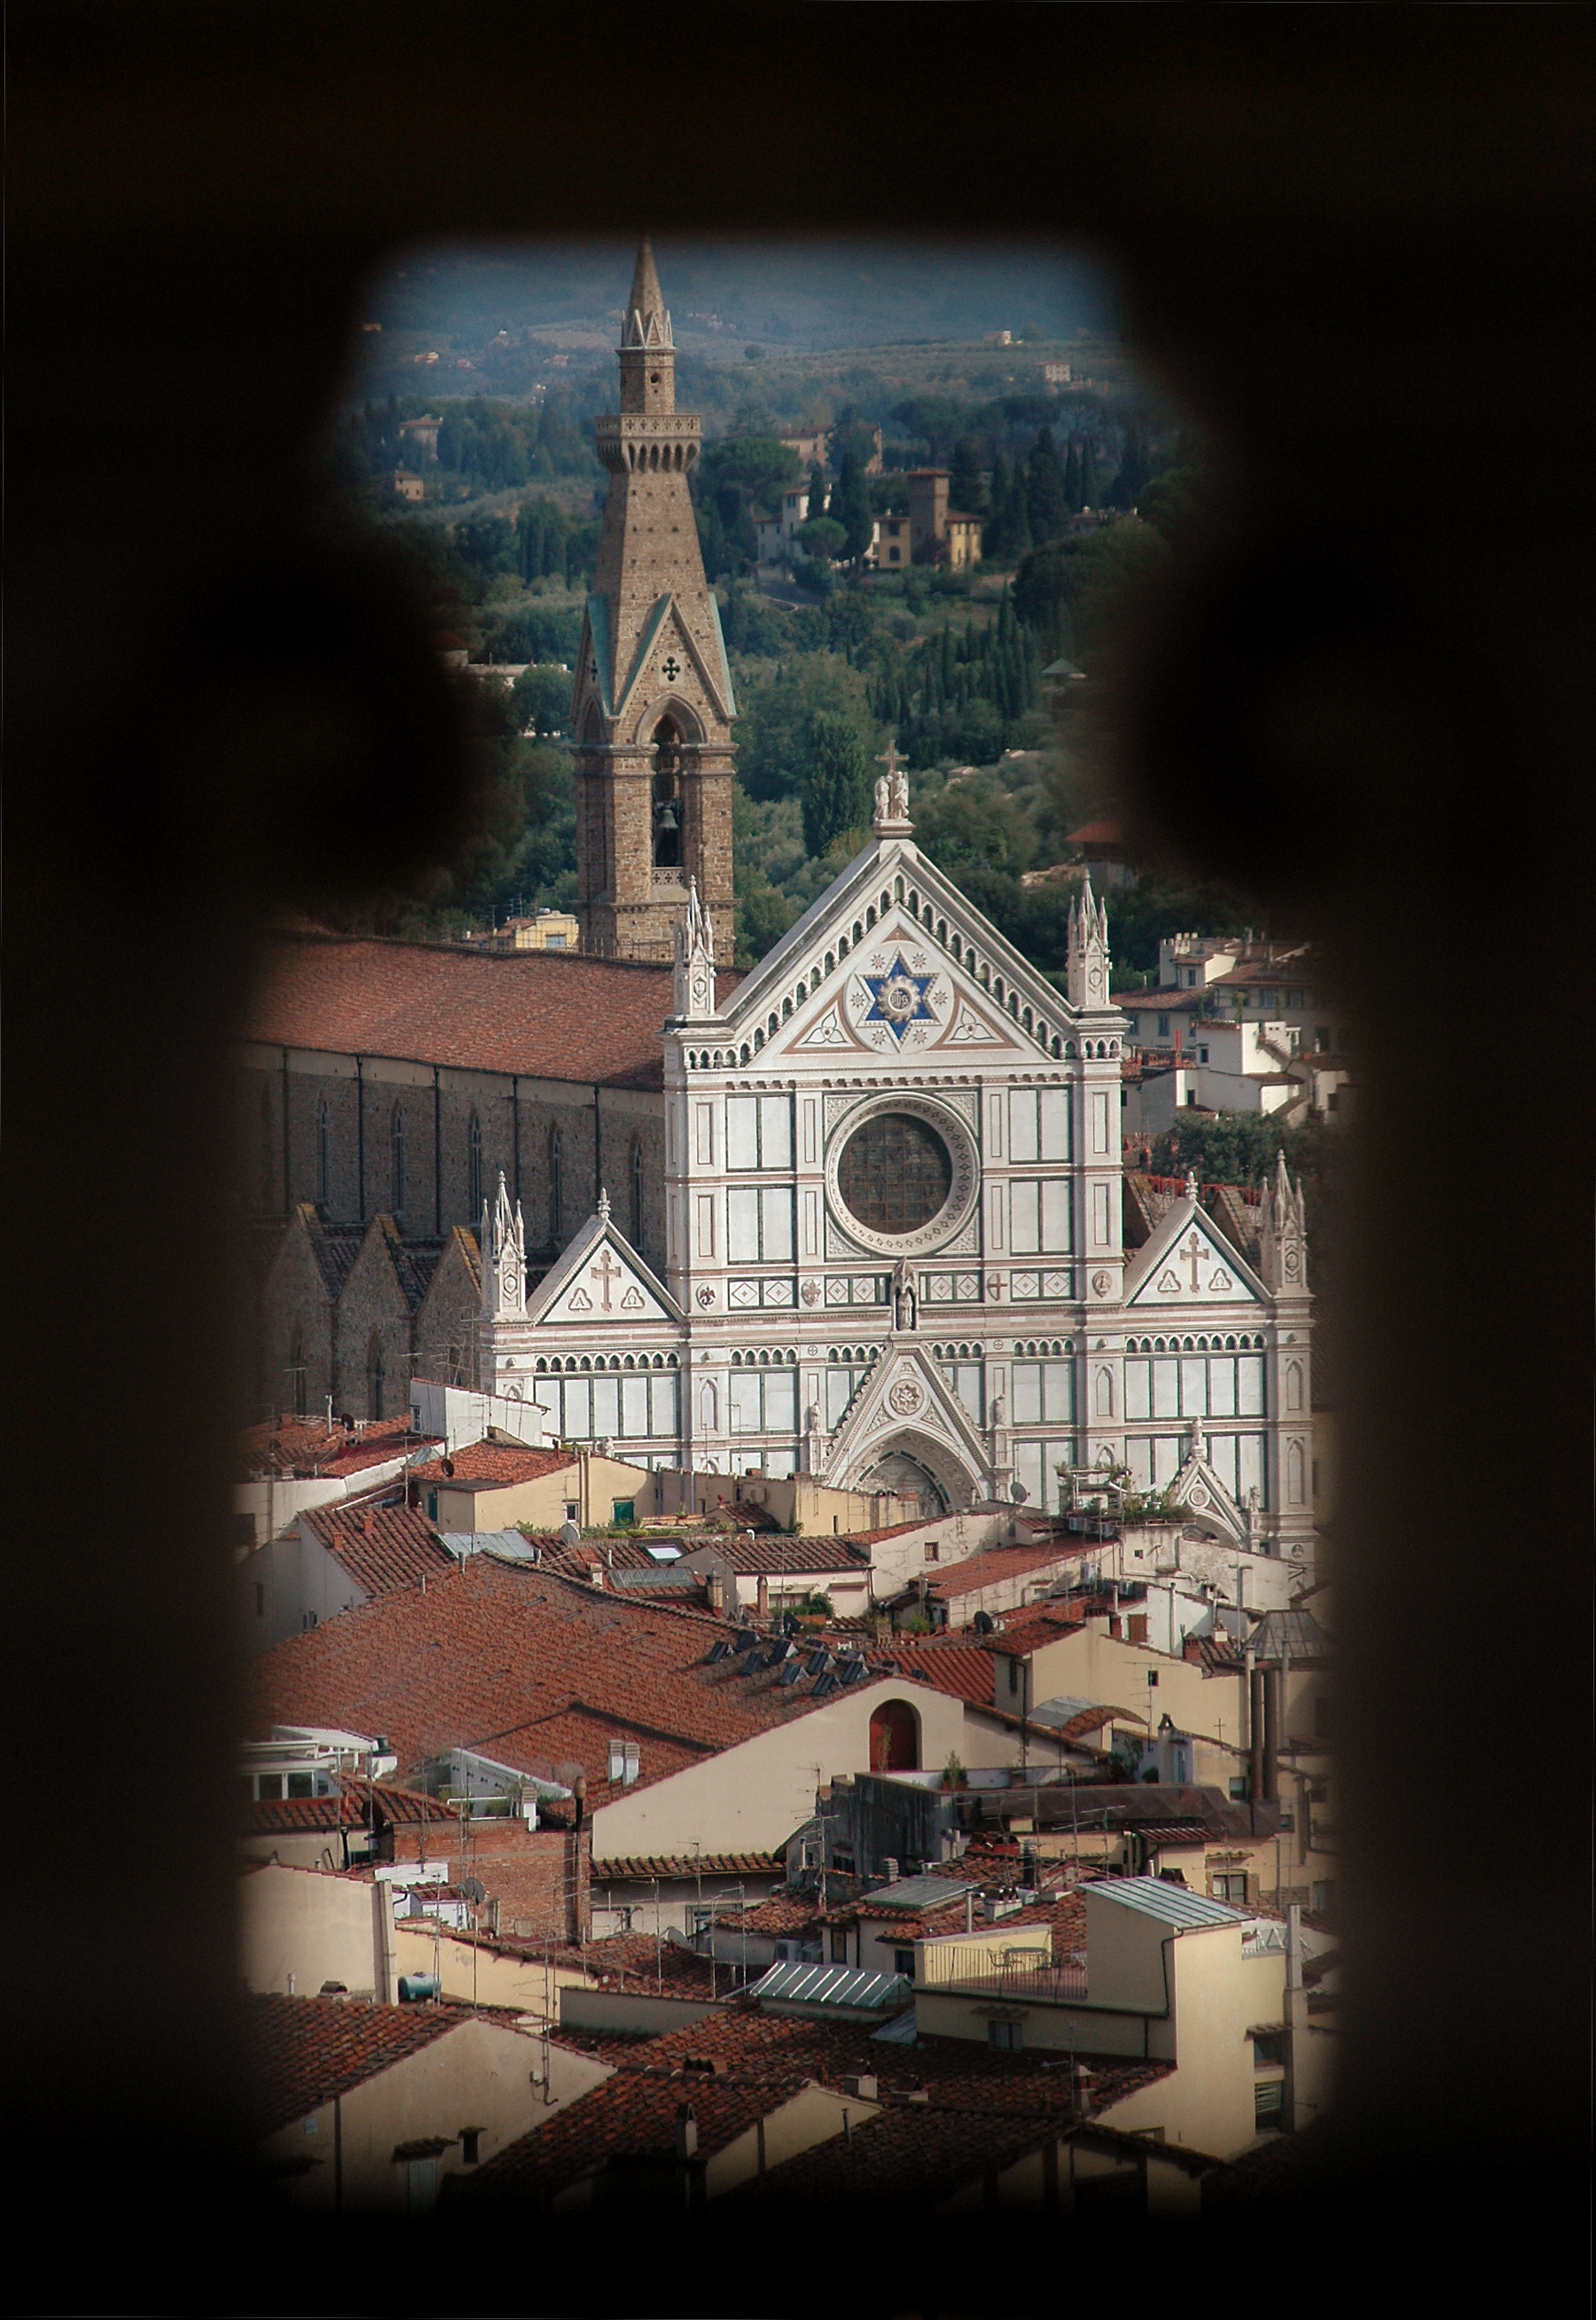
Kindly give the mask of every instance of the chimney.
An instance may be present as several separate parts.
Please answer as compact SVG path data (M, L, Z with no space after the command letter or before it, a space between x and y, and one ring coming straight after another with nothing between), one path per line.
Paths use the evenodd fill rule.
M1073 2063L1071 2069L1071 2114L1075 2119L1084 2121L1090 2116L1093 2074L1084 2064Z
M705 1573L705 1588L710 1610L718 1615L723 1612L725 1608L725 1589L722 1574L717 1570L712 1569Z
M878 2096L878 2080L875 2075L852 2075L844 2077L842 2083L844 2093L857 2099L874 2102Z
M687 2162L695 2156L698 2145L698 2133L694 2111L690 2104L683 2103L676 2107L675 2134L676 2155L679 2162Z
M762 1574L757 1577L756 1607L757 1618L762 1621L767 1620L769 1614L769 1584L767 1577Z

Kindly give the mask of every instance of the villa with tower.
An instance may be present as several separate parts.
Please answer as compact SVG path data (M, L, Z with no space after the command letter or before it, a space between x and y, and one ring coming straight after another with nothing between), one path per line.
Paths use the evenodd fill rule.
M1071 914L1066 991L1032 968L915 844L906 773L889 747L868 843L751 971L730 971L734 688L687 494L700 422L676 411L670 322L645 242L622 330L621 411L595 426L610 492L573 694L582 952L483 956L458 947L284 937L240 1072L242 1148L258 1174L258 1213L289 1228L263 1292L261 1402L287 1408L278 1380L306 1373L306 1317L289 1309L336 1269L312 1241L411 1249L416 1312L427 1300L428 1258L461 1284L452 1324L432 1310L429 1346L448 1343L456 1376L540 1405L558 1436L700 1474L807 1473L837 1487L916 1493L928 1505L1058 1504L1066 1482L1124 1470L1220 1538L1300 1557L1311 1546L1310 1315L1302 1199L1281 1172L1251 1235L1226 1228L1190 1186L1128 1247L1120 1124L1123 1017L1110 1001L1109 917L1087 884ZM342 1379L295 1392L359 1409L358 1337ZM388 1376L420 1360L414 1325L384 1358Z

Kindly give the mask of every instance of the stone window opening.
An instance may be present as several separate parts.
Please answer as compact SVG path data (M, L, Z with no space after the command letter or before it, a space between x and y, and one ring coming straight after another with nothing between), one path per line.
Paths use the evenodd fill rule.
M678 868L682 864L681 798L680 779L682 764L681 736L674 718L663 718L655 730L653 747L654 768L651 785L653 862L657 868Z
M480 1118L474 1110L470 1117L468 1133L469 1212L474 1220L479 1214L483 1204L483 1143Z
M396 1219L402 1219L405 1202L405 1171L404 1118L402 1104L395 1102L390 1123L391 1208Z
M629 1164L630 1219L630 1238L632 1246L641 1253L643 1238L644 1193L644 1165L641 1138L634 1137L631 1143Z
M562 1237L564 1223L563 1137L560 1130L556 1127L550 1130L549 1139L549 1228L550 1240L558 1243Z
M331 1138L329 1109L325 1097L318 1099L316 1116L316 1159L317 1204L325 1211L330 1202L331 1160Z

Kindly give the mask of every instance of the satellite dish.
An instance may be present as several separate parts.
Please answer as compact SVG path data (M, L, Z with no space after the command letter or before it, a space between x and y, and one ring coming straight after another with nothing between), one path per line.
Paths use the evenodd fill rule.
M1011 1497L1015 1503L1021 1503L1029 1498L1029 1491L1023 1483L1016 1482L1011 1485Z

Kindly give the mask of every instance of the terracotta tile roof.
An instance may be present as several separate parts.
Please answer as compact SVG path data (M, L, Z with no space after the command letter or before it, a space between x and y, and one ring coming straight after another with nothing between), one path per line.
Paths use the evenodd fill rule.
M712 1975L710 1958L685 1950L646 1932L620 1933L588 1944L578 1953L589 1975L606 1987L656 1989L669 1996L709 1998L717 1980L723 1995L727 1976L724 1966Z
M884 1654L901 1672L947 1694L986 1709L993 1706L993 1667L990 1653L966 1643L944 1643L897 1637Z
M722 2148L811 2081L840 2092L845 2076L874 2075L884 2104L895 2109L911 2092L928 2098L916 2111L987 2119L1067 2120L1071 2096L1067 2071L1043 2069L1036 2053L998 2053L966 2040L923 2037L913 2049L893 2049L874 2043L865 2026L768 2016L741 2004L630 2050L612 2046L606 2057L617 2065L615 2075L494 2159L475 2180L482 2197L551 2193L592 2173L612 2156L667 2155L674 2148L676 2108L687 2101L695 2112L701 2157ZM1100 2110L1168 2074L1171 2064L1094 2054L1080 2049L1093 2069L1093 2105ZM684 2067L693 2062L716 2064L714 2072Z
M367 1828L375 1816L376 1826L454 1826L436 1799L424 1792L378 1783L370 1789L352 1785L344 1794L320 1798L272 1800L244 1799L240 1807L240 1830L243 1835L294 1834Z
M709 1646L726 1638L725 1624L709 1616L563 1578L542 1568L475 1554L427 1589L388 1593L257 1655L249 1671L253 1727L264 1734L276 1723L331 1726L388 1735L403 1767L417 1767L457 1745L479 1750L529 1773L556 1778L561 1763L585 1768L590 1810L608 1799L607 1742L624 1734L640 1742L642 1782L648 1783L767 1730L798 1720L818 1705L811 1682L782 1687L774 1666L751 1675L738 1654L709 1665Z
M559 1448L534 1449L481 1442L461 1447L449 1456L431 1461L410 1470L413 1480L429 1484L448 1482L494 1486L519 1484L575 1466L575 1454Z
M1003 1616L1002 1625L992 1634L980 1638L976 1646L989 1654L1001 1653L1012 1656L1024 1656L1079 1629L1084 1624L1084 1611L1062 1602L1045 1602Z
M373 1597L395 1588L413 1586L423 1577L435 1578L454 1568L454 1561L431 1524L418 1512L405 1506L367 1505L316 1509L300 1518L351 1577Z
M620 1086L663 1086L662 1026L674 1010L671 968L597 959L576 953L510 952L375 939L277 935L269 946L265 975L244 1027L244 1038L271 1046L412 1059L429 1065ZM717 975L717 1001L723 1004L743 977L735 971Z
M358 1423L353 1431L338 1425L331 1428L317 1421L286 1420L277 1426L268 1423L248 1428L242 1437L245 1471L252 1476L340 1477L356 1474L369 1466L412 1455L428 1446L436 1437L411 1434L408 1418Z
M1001 1581L1059 1564L1072 1550L1056 1544L990 1547L957 1563L930 1570L926 1574L932 1591L944 1600L975 1591Z
M819 1933L822 1918L815 1894L810 1893L798 1896L777 1894L754 1908L721 1912L714 1922L739 1930L766 1935L797 1935Z
M742 1876L786 1875L785 1855L754 1853L721 1853L699 1856L628 1856L593 1860L591 1872L593 1882L690 1879L698 1876Z
M745 1537L715 1538L693 1544L688 1553L714 1552L737 1575L799 1575L841 1572L866 1573L871 1566L868 1550L851 1536L822 1536L813 1537L766 1536L750 1540Z
M248 1998L245 2015L245 2041L249 2068L249 2097L257 2135L263 2136L304 2116L427 2046L472 2017L469 2009L446 2006L393 2007L340 1998L263 1994Z

